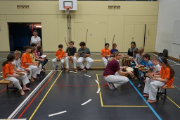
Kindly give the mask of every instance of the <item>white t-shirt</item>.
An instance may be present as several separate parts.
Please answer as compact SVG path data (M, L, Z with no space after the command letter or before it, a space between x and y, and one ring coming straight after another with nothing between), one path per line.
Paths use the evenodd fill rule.
M18 70L20 69L21 65L21 59L20 58L17 60L15 60L11 63L14 65L15 65Z
M153 67L155 67L154 72L154 73L162 71L161 70L161 66L158 64Z
M39 41L41 41L41 39L38 35L36 38L33 36L31 38L31 42L35 44L38 44Z

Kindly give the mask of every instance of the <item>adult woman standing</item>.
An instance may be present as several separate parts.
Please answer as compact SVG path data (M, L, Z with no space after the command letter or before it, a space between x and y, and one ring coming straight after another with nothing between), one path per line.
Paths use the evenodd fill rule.
M30 44L34 43L35 44L38 46L41 46L41 39L38 35L38 33L35 29L33 32L33 36L31 38Z
M133 51L136 50L137 50L136 45L137 44L133 41L132 43L131 41L131 46L128 50L128 55L133 57Z

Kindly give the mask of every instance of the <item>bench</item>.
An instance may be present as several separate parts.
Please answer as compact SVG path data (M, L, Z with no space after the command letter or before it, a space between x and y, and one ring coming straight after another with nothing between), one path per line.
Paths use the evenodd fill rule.
M2 79L1 81L0 79L0 84L6 84L8 86L6 87L8 92L9 89L18 89L14 87L14 85L13 83L13 87L9 87L9 85L10 81L8 80Z
M166 89L175 89L175 87L173 85L169 87L165 86L163 86L160 90L158 87L158 94L162 94L166 95L167 94ZM164 89L164 91L160 91L163 89Z

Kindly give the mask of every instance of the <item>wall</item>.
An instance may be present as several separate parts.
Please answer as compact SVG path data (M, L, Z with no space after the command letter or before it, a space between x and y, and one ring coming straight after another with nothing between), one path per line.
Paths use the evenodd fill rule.
M164 48L165 49L168 49L169 53L169 55L174 57L179 58L180 50L180 45L172 44L172 39L173 33L174 23L176 20L180 20L180 4L180 0L160 0L159 3L159 8L158 25L157 32L156 45L155 50L158 52L162 52Z
M139 42L139 46L137 47L142 47L141 43L143 42L144 25L148 24L156 26L151 30L156 33L156 29L158 12L158 2L151 2L145 1L141 2L133 1L97 1L78 1L78 11L71 11L71 22L72 40L74 40L77 48L80 41L85 41L86 37L86 31L88 28L88 40L87 45L91 50L93 52L99 52L104 45L104 41L105 37L110 44L112 43L112 39L115 33L115 41L118 45L118 49L122 52L126 52L129 47L132 40ZM65 44L64 37L67 37L67 17L64 13L64 11L58 11L58 1L0 1L0 14L2 26L2 31L0 31L0 41L3 41L4 45L0 44L0 51L9 51L8 28L8 22L41 22L42 26L42 35L43 47L44 51L55 51L59 43ZM122 7L116 10L108 9L108 5L119 5ZM153 42L152 47L149 51L154 52L155 40L156 34L154 34L151 41ZM29 5L30 9L17 9L17 5L23 5ZM128 34L132 28L132 36ZM126 26L131 25L135 27L128 27L126 30ZM136 32L141 31L141 34Z

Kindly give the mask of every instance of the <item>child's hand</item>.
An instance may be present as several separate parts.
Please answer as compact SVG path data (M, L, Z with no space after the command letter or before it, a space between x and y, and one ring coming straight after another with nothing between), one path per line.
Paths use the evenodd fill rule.
M156 80L156 78L154 77L151 78L152 80Z
M17 78L21 76L17 74L13 76Z

